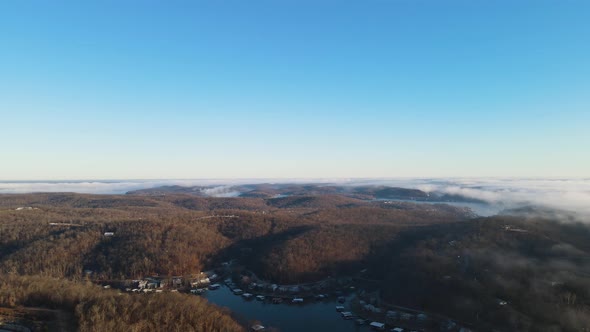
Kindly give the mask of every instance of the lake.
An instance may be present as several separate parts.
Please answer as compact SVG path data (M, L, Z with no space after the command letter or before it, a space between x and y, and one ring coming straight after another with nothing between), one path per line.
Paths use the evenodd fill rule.
M350 295L345 304L338 303L336 298L331 298L326 300L318 301L311 299L305 299L307 303L295 305L289 303L275 304L259 301L255 299L250 300L246 300L239 296L233 294L229 288L224 285L219 289L205 292L203 296L210 302L222 307L228 307L241 321L252 321L257 320L268 329L271 327L276 328L283 332L321 332L332 331L355 332L367 332L372 330L367 326L357 326L354 320L344 320L339 313L334 309L338 305L344 305L347 311L349 309Z

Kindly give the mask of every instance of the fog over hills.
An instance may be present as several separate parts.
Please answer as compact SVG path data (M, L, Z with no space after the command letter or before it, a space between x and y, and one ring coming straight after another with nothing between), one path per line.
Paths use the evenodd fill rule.
M534 205L583 213L590 213L590 179L547 179L489 178L401 178L399 179L223 179L147 180L31 181L10 181L0 182L0 193L65 192L104 194L120 194L130 192L136 194L152 194L181 193L207 197L269 197L287 195L347 194L362 199L405 199L429 201L469 201L485 203L495 206L499 210L518 208L529 205ZM416 189L412 191L396 192L400 188Z

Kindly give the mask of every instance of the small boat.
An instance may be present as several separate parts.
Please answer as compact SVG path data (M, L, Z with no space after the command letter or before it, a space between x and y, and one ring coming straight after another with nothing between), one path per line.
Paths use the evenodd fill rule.
M291 302L292 303L303 303L303 298L293 298Z
M335 308L337 312L341 312L346 308L343 306L336 306Z
M218 284L212 284L208 286L208 289L211 290L216 290L220 288L220 285Z
M251 299L253 298L253 294L249 293L244 293L243 292L242 297L246 299Z
M234 289L233 292L235 295L242 295L244 293L243 290L239 289Z
M256 299L260 301L264 301L265 300L265 296L261 295L257 295L259 296L256 296Z

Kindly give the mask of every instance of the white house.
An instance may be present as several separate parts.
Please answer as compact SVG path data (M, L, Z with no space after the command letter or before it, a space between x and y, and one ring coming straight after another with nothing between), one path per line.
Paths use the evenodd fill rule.
M371 322L369 325L372 329L377 330L383 330L385 329L385 325L384 323L376 322Z

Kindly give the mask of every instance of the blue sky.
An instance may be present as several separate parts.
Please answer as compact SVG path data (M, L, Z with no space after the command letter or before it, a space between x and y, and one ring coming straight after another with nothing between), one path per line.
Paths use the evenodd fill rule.
M0 180L63 179L409 177L489 176L590 177L590 1L383 0L379 1L274 1L0 1L0 147L2 151Z

